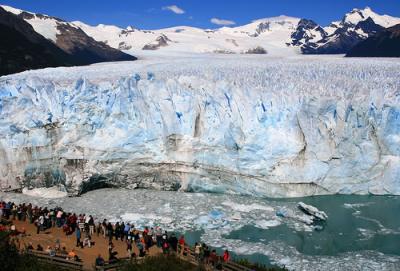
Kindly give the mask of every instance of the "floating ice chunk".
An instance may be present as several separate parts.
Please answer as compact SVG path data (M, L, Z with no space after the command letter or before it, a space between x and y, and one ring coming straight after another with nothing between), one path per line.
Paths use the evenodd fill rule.
M265 229L269 229L269 228L278 226L282 223L278 220L260 220L255 222L255 226L258 228Z
M212 210L209 214L210 217L214 219L221 219L224 215L223 213L217 210Z
M200 216L196 219L194 220L194 224L201 225L206 225L210 223L210 219L209 216L203 215L205 216Z
M315 207L310 205L308 205L302 202L299 202L298 205L299 209L305 213L314 217L320 220L325 221L328 217L325 212L319 210Z
M233 220L240 220L242 218L240 214L241 213L234 213L230 218Z
M164 217L154 213L142 213L144 214L138 213L125 213L120 216L121 220L128 222L137 224L139 227L144 225L148 226L152 226L153 225L157 222L164 224L168 224L174 222L172 221L174 220L169 217Z
M256 210L262 210L270 212L272 212L275 210L271 207L266 205L262 205L257 203L253 203L248 205L242 204L238 204L231 201L224 201L226 202L222 202L222 205L229 207L234 210L236 211L243 212L250 212Z
M52 186L54 187L44 188L46 187L40 188L36 188L32 189L24 188L22 191L23 194L36 197L49 198L62 198L68 196L68 194L65 189L64 186Z
M351 203L353 204L348 203L344 203L344 207L348 209L353 209L367 206L373 204L373 202L368 202L366 203Z

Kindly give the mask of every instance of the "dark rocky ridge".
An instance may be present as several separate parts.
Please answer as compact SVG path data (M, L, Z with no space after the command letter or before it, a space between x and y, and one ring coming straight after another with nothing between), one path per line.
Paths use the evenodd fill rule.
M344 23L331 35L325 35L321 40L316 43L307 43L303 45L302 50L303 54L345 54L358 43L363 41L369 36L374 35L384 29L383 27L377 24L369 17L365 20L360 22L355 25ZM360 30L368 36L361 35L356 31Z
M349 57L400 57L400 24L391 27L386 29L358 44L349 51L346 56Z
M299 46L307 43L315 37L315 35L309 35L307 31L312 30L319 32L321 36L321 37L325 38L327 35L323 28L313 21L311 20L305 19L301 19L299 22L295 32L292 33L291 37L292 41L292 45L297 46Z

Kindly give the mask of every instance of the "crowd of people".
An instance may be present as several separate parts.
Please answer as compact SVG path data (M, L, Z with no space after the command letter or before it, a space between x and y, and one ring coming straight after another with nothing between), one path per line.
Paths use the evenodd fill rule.
M175 254L186 256L193 252L187 244L183 235L178 238L174 233L169 234L167 231L163 231L161 227L146 227L141 231L136 228L134 224L122 222L111 223L105 219L96 223L95 219L92 215L71 213L64 211L61 207L51 208L34 206L31 204L16 204L12 202L0 202L0 219L26 221L36 226L36 235L51 228L60 228L65 235L75 235L76 241L76 247L84 248L86 247L90 248L96 244L92 239L94 235L101 236L108 242L108 263L118 262L117 253L113 242L123 242L126 246L127 257L131 258L142 257L149 253L150 248L154 246L158 247L164 254ZM230 253L226 250L222 257L218 256L216 250L210 248L205 244L196 243L193 250L196 260L205 264L210 264L216 266L222 261L226 262L230 260ZM64 255L67 259L80 261L74 249L71 249L68 253L65 247L61 247L59 240L56 240L54 247L49 246L44 250L40 244L36 246L36 251L46 251L51 256L60 255ZM99 254L96 259L96 265L100 266L106 263L103 257ZM27 248L29 250L34 250L34 246L30 243ZM24 234L25 229L21 229L19 233ZM137 249L138 255L134 252L134 245Z

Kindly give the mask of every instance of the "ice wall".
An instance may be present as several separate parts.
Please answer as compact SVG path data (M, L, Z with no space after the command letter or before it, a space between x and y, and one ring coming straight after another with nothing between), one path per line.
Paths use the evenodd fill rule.
M112 186L135 188L139 187L171 190L200 191L247 194L256 196L287 197L320 194L344 193L368 194L400 194L400 62L393 60L362 60L301 58L297 59L248 58L185 59L162 63L131 66L126 63L73 68L48 69L0 78L0 182L2 188L39 187L63 184L71 195L101 187Z

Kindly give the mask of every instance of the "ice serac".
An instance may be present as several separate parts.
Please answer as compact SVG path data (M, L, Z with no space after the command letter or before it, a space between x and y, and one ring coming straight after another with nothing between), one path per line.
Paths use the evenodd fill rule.
M393 60L354 60L338 58L281 59L264 57L228 56L196 56L154 60L148 59L130 63L114 63L75 68L62 68L33 71L0 78L0 179L2 188L35 187L48 187L62 183L71 195L102 187L151 188L169 190L202 191L246 194L256 196L285 197L336 193L353 194L400 194L400 62Z

